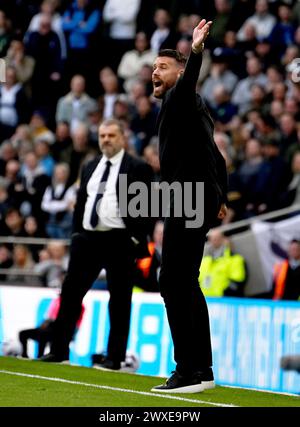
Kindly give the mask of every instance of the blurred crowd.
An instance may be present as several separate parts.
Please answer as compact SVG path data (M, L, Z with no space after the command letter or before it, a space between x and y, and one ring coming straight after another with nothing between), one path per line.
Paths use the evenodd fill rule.
M153 60L161 48L176 48L186 55L190 53L192 30L202 17L212 19L213 23L203 56L203 62L197 89L205 99L215 123L215 140L226 161L229 176L228 211L224 224L300 203L300 59L300 0L215 0L210 2L199 0L0 0L0 57L6 62L6 81L0 85L0 236L70 238L73 211L80 172L83 165L98 154L98 127L103 119L115 117L123 121L126 129L127 149L130 153L144 158L152 167L158 181L159 167L156 120L159 109L158 101L153 98L151 77ZM48 246L39 253L34 246L27 248L18 245L14 248L2 246L0 250L0 268L9 264L37 262L46 266L53 257ZM195 144L201 144L201 135L195 135Z

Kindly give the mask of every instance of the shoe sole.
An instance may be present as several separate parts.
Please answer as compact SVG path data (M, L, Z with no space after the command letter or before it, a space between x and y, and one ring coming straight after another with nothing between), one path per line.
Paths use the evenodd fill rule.
M105 368L100 366L96 364L92 365L93 368L104 371L117 372L130 373L134 373L138 370L136 369L125 368L115 369Z
M134 373L138 370L137 369L129 368L123 368L121 367L119 371L121 372L128 373Z
M28 359L28 360L40 362L45 363L54 364L58 364L71 365L71 362L69 360L53 361L37 359Z
M204 384L194 384L196 385L192 385L174 388L173 389L161 388L155 388L155 387L151 389L152 392L171 393L196 393L203 392L205 389L203 385Z
M202 381L202 384L204 388L204 390L214 389L215 387L215 383L212 379L212 381Z
M122 370L120 369L112 369L100 366L96 364L95 365L94 363L93 368L104 371L115 372L119 372Z

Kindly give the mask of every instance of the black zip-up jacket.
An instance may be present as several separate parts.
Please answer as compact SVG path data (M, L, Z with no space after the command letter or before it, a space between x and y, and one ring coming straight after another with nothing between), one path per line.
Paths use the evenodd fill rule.
M214 141L213 135L214 127L211 117L200 95L196 94L196 86L202 62L202 55L191 52L183 74L172 88L168 90L164 97L158 119L159 133L159 151L161 170L161 180L170 183L175 181L182 182L204 182L206 195L215 193L222 204L227 202L227 174L225 162Z

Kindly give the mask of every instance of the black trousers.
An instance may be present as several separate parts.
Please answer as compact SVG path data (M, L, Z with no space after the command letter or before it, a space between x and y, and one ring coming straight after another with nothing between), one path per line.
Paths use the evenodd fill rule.
M174 345L174 356L176 363L176 370L183 375L188 375L197 371L203 371L212 365L212 356L208 310L205 298L198 283L199 269L202 259L206 235L212 223L211 219L216 217L219 206L218 197L210 197L205 203L205 222L201 228L186 228L185 218L165 218L162 253L162 262L159 281L160 291L165 303L169 324Z
M126 229L115 229L110 231L96 232L84 231L73 236L70 249L70 260L67 274L62 286L60 311L54 324L54 334L50 352L67 357L69 353L69 344L75 331L76 323L80 315L82 299L91 287L102 268L106 268L108 288L110 295L109 306L110 328L107 352L107 357L111 360L119 362L125 359L130 323L132 288L132 280L134 269L134 246Z

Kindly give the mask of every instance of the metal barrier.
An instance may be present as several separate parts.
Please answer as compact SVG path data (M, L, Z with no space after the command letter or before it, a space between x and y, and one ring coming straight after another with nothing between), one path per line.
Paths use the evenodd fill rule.
M10 244L15 245L19 244L28 246L29 245L34 245L43 247L47 245L51 242L58 241L66 246L70 246L70 240L62 239L36 238L4 236L0 236L0 244ZM10 284L9 285L13 284L11 281L7 282L7 278L5 278L5 275L19 277L27 277L32 278L33 281L32 286L41 286L41 279L44 275L40 273L33 270L35 269L23 269L13 267L9 268L0 268L0 276L4 276L4 278L0 279L2 285ZM28 286L28 283L24 283L24 285ZM17 284L20 285L20 283Z
M275 211L263 214L247 219L234 222L229 224L223 225L220 228L224 233L229 234L238 230L243 230L248 229L254 222L261 221L267 221L283 219L283 217L289 216L291 214L295 214L300 213L300 204L295 204L295 205Z
M18 275L27 276L31 276L40 277L42 276L41 273L35 272L35 271L31 269L27 269L9 268L0 268L0 274Z
M0 244L5 244L5 243L10 244L14 244L35 245L46 245L50 243L51 242L56 241L64 244L68 247L70 243L70 239L62 239L44 238L40 238L20 237L4 236L0 236Z

